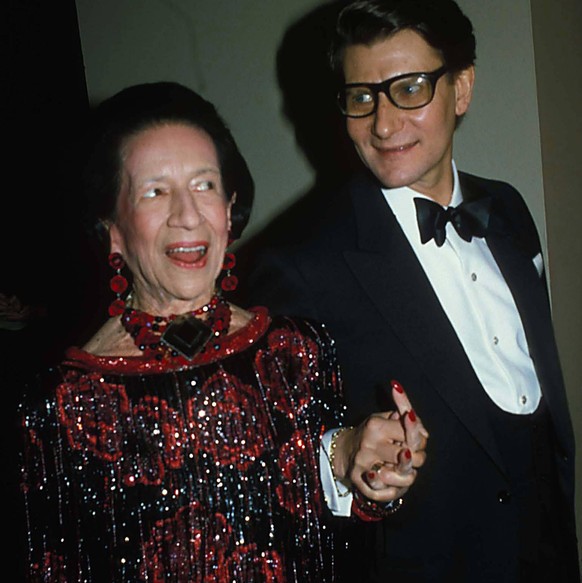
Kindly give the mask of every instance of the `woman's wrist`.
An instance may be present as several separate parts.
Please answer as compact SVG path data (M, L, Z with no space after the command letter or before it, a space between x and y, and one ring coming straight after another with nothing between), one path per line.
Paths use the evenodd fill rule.
M343 427L339 429L332 435L330 443L329 454L330 465L335 478L341 482L345 482L348 473L349 457L346 453L346 444L353 429L352 427Z

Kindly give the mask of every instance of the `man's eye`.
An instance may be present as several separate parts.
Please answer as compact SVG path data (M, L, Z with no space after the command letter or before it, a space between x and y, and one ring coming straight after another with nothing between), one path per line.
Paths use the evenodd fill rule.
M403 83L393 88L393 91L402 96L412 96L421 91L421 85L413 82Z
M411 83L411 84L406 85L402 88L403 92L407 93L412 95L419 92L422 89L420 84L415 83Z
M412 98L420 98L424 96L429 89L429 85L421 79L416 79L414 80L403 80L399 83L395 84L391 89L391 93L395 99L404 99L409 100Z
M359 105L364 105L373 102L373 96L370 92L362 91L357 93L352 94L350 98L353 103Z

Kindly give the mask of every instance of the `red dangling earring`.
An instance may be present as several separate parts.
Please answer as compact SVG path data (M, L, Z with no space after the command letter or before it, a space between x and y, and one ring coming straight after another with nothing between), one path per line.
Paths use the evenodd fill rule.
M108 309L108 314L112 317L122 314L125 308L125 302L121 295L127 290L128 284L127 280L121 273L121 271L125 265L125 261L120 253L115 252L110 254L108 258L109 265L115 270L115 274L110 281L110 289L116 294L116 298L110 305Z
M220 285L222 290L226 292L230 292L235 290L238 285L238 280L237 276L233 275L230 271L236 266L236 258L233 252L226 252L224 257L223 268L226 272L225 276L222 279ZM234 240L229 240L229 246L233 241Z

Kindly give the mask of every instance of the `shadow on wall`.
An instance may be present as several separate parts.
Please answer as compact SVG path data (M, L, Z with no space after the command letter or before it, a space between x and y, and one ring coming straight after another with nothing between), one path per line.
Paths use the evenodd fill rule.
M277 53L277 79L282 93L284 114L293 126L297 143L315 172L314 184L305 192L299 195L296 201L255 235L243 242L237 251L238 264L237 269L243 283L257 253L263 249L274 246L292 244L309 235L322 210L333 201L333 192L361 164L345 131L345 122L335 103L338 83L329 66L328 51L337 14L345 2L331 2L315 9L298 20L286 31ZM235 301L245 302L243 295Z

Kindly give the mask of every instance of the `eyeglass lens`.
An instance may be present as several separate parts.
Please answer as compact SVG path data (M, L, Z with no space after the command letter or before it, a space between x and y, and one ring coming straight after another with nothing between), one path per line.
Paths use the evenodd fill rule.
M357 85L344 87L339 96L340 107L346 115L354 117L363 117L369 115L375 111L377 104L379 92L384 92L395 106L404 109L415 109L427 105L433 99L434 87L433 81L424 75L416 74L399 78L389 79L381 83L366 85Z

